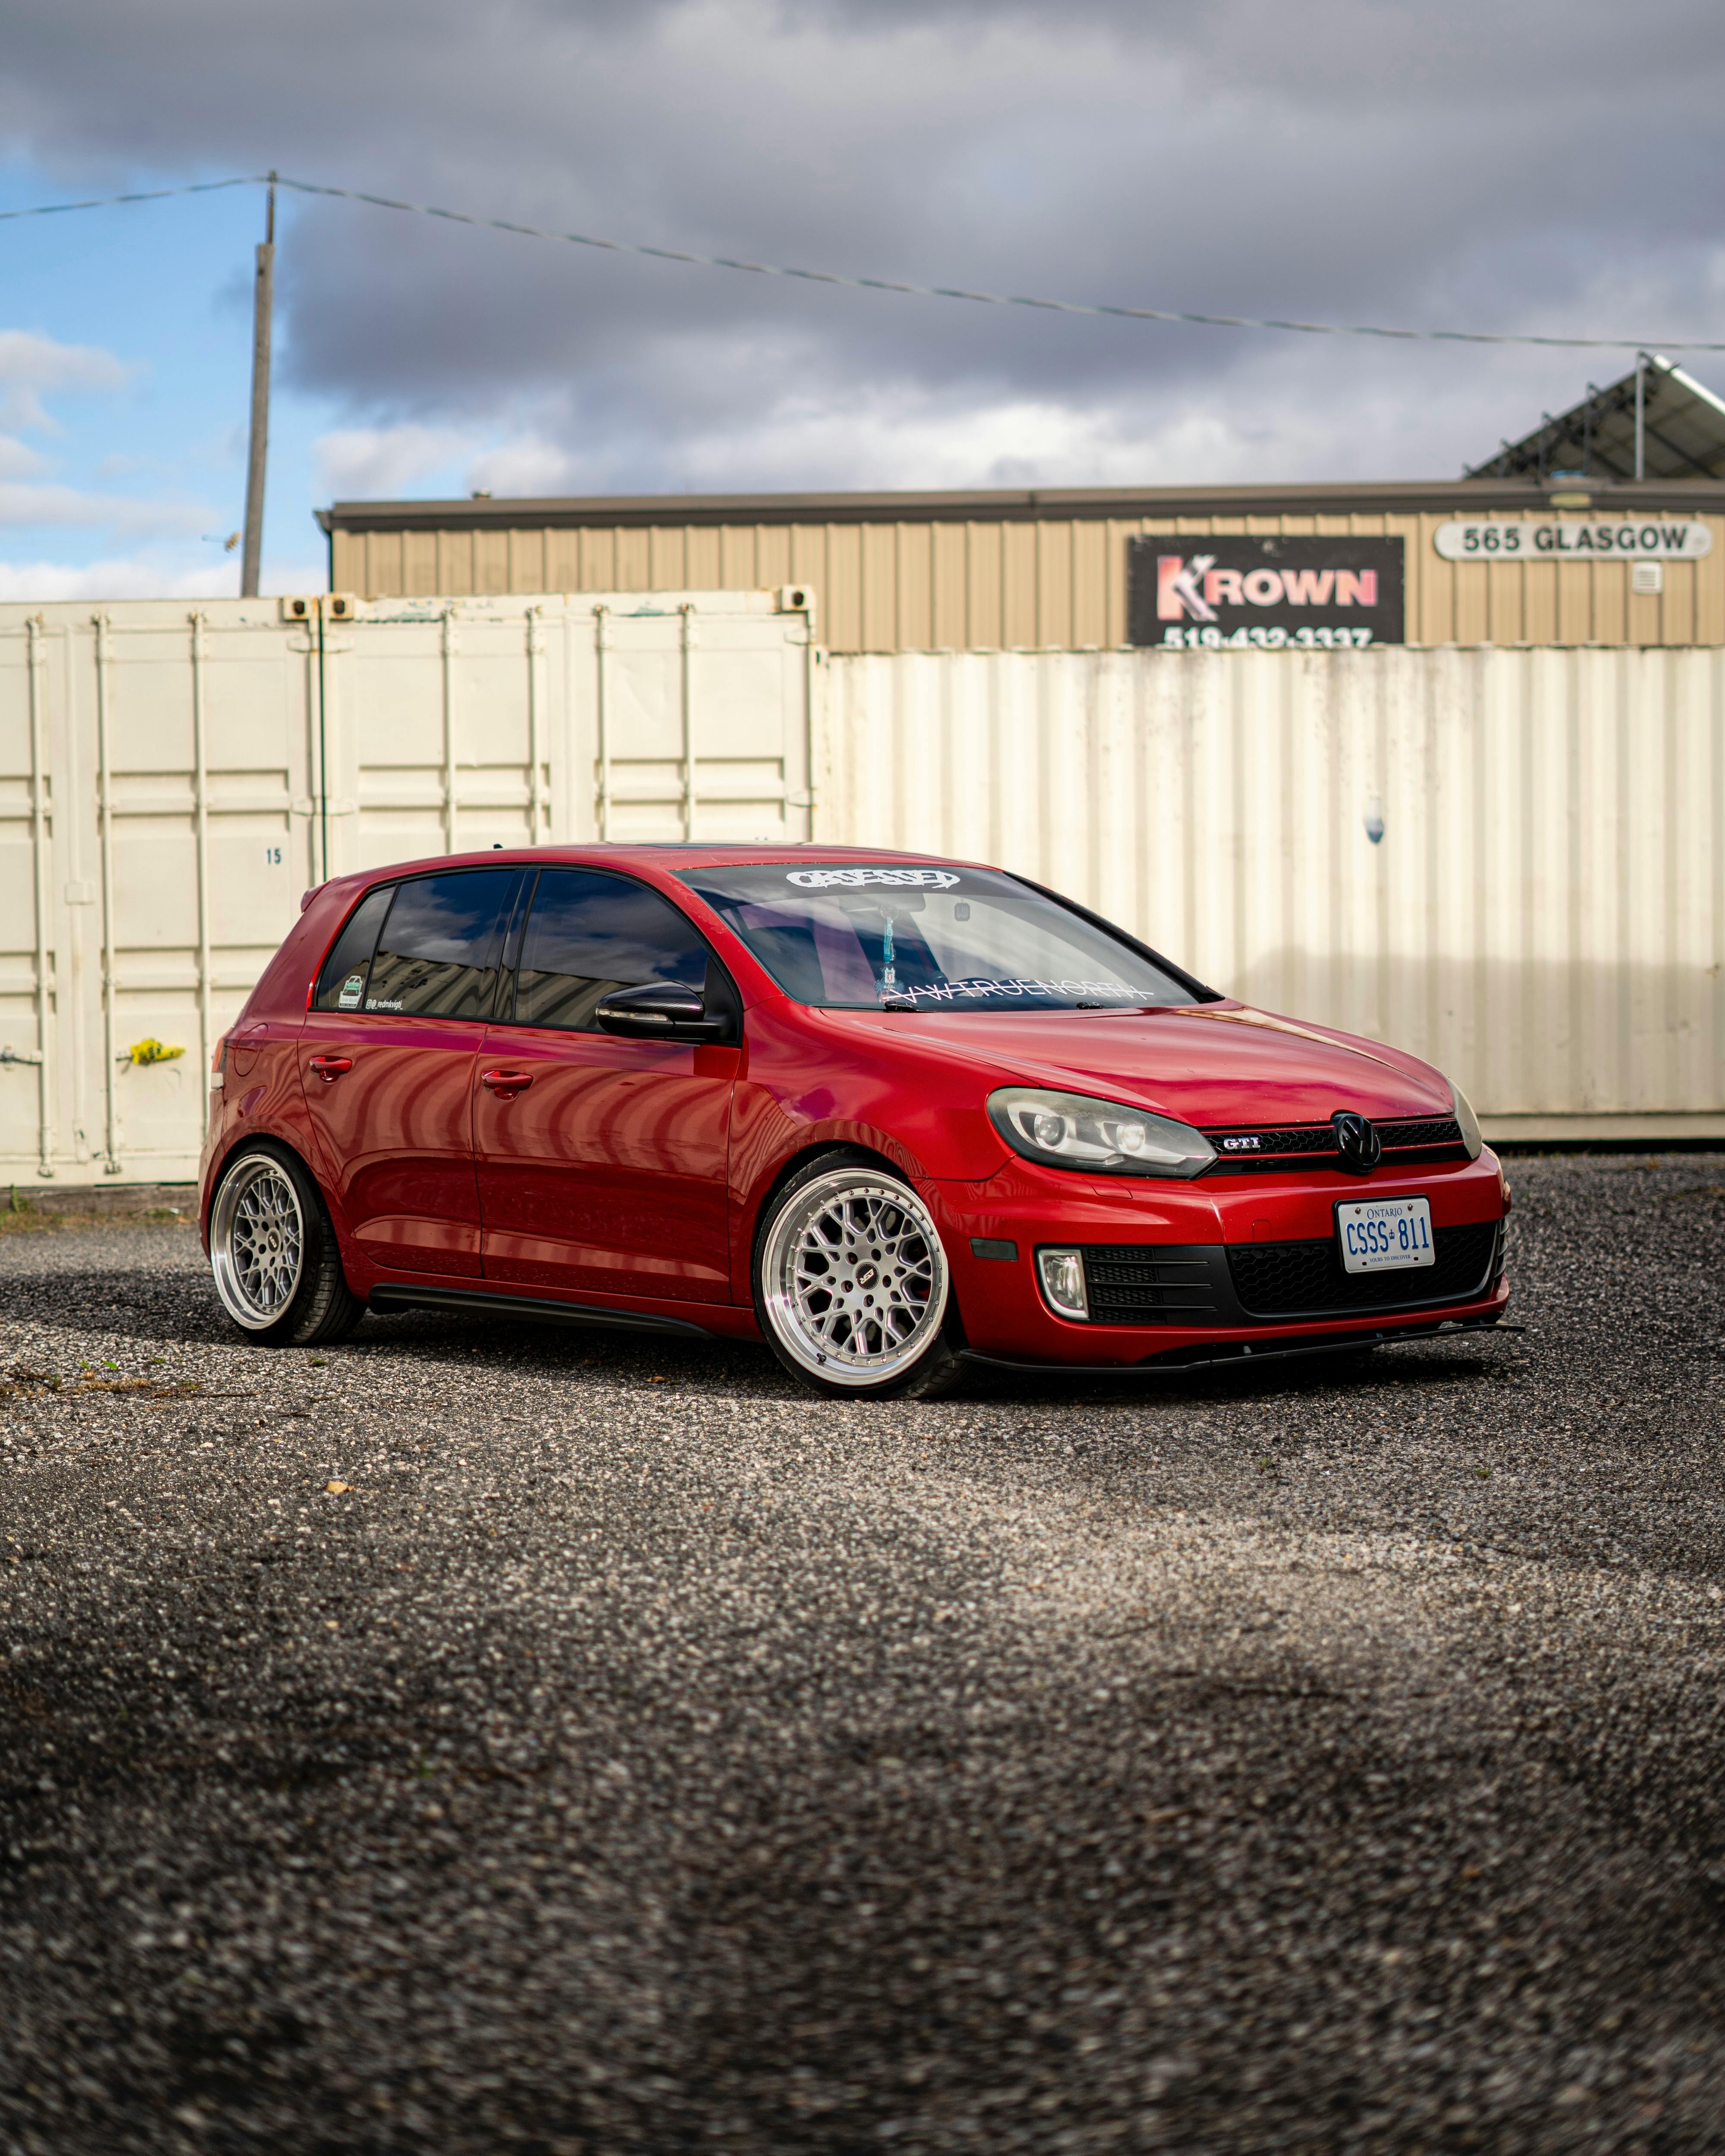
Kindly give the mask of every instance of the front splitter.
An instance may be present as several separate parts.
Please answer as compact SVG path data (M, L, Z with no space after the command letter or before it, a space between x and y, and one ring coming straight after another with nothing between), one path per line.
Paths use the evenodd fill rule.
M1475 1337L1490 1334L1520 1334L1526 1327L1491 1319L1449 1320L1426 1326L1402 1326L1332 1335L1321 1340L1259 1345L1247 1342L1229 1342L1175 1350L1133 1363L1083 1364L1028 1361L996 1357L967 1349L961 1352L963 1359L975 1367L1023 1375L1091 1378L1178 1378L1196 1369L1238 1367L1301 1357L1341 1353L1418 1339Z

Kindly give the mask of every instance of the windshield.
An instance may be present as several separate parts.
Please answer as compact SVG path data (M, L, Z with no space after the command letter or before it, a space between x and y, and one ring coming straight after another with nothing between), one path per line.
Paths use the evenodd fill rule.
M1015 1009L1051 1010L1191 1004L1192 985L1166 973L1131 946L1006 875L993 870L845 864L783 864L689 870L680 875L743 942L788 994L803 1004L832 1009Z

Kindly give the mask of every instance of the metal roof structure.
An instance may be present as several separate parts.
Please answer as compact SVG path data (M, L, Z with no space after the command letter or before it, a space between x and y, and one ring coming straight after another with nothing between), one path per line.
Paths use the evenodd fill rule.
M1579 473L1594 480L1725 480L1725 403L1668 358L1644 352L1633 371L1604 388L1589 383L1586 399L1560 415L1543 414L1541 427L1516 444L1504 442L1497 455L1465 471L1467 480L1548 480L1558 473Z
M326 535L426 531L501 532L528 527L549 530L857 526L986 521L993 523L1079 522L1199 516L1368 516L1428 513L1463 516L1492 511L1534 514L1543 508L1553 471L1572 469L1558 456L1540 485L1533 463L1508 479L1487 468L1464 480L1104 488L572 497L474 496L449 499L340 501L314 513ZM1683 469L1689 483L1677 495L1652 463L1653 438L1650 432L1648 484L1638 491L1628 484L1612 490L1611 503L1631 513L1650 508L1668 514L1680 500L1689 513L1725 511L1725 431L1721 431L1717 477L1708 485L1712 467ZM1598 495L1612 482L1597 453L1594 490Z

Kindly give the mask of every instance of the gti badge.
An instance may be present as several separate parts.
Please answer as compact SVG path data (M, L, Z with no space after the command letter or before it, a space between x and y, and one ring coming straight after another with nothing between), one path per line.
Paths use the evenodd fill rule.
M1356 1174L1368 1174L1379 1162L1382 1153L1382 1141L1372 1122L1355 1111L1337 1111L1331 1119L1342 1167Z

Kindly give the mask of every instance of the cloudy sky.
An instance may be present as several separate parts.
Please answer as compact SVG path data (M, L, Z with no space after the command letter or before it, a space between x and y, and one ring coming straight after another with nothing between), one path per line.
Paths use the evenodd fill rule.
M340 0L8 1L0 85L0 208L267 170L554 228L860 275L1127 304L1332 321L1669 338L1725 338L1725 245L1720 218L1725 12L1701 0ZM1451 475L1628 365L1630 355L1399 345L1062 316L803 285L506 237L354 205L286 197L280 212L278 358L264 587L316 589L324 579L314 506L369 495L1199 482ZM241 190L0 225L0 598L234 590L224 539L242 517L250 272L262 199ZM1725 387L1725 354L1686 363Z

